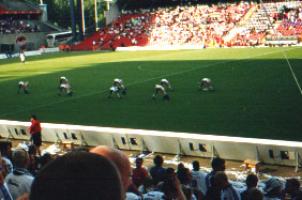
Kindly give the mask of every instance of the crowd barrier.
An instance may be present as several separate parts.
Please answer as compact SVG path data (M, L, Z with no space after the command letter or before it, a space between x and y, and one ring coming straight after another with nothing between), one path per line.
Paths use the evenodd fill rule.
M72 142L78 145L86 145L91 146L106 145L123 150L145 151L172 154L183 156L193 156L211 158L215 156L219 156L225 159L232 160L243 161L247 159L258 161L268 164L290 166L300 167L302 151L302 142L262 139L235 137L219 136L213 135L178 132L160 131L120 128L102 127L59 124L42 123L43 133L43 141L52 143L61 142ZM0 136L3 138L23 140L29 140L30 136L28 132L29 122L10 121L6 120L0 120Z

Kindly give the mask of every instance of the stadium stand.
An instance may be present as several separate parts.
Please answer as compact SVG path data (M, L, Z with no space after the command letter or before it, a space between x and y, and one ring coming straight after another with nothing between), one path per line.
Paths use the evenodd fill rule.
M12 1L5 0L1 0L0 3L0 52L9 55L19 51L19 46L16 42L16 38L21 36L26 38L27 46L27 50L37 50L40 46L45 45L45 35L51 31L60 30L52 26L48 24L50 23L42 22L41 18L43 14L43 12L38 5L25 1L16 0Z
M293 1L289 2L259 3L253 2L223 3L208 5L198 4L194 5L188 4L184 4L175 6L161 7L154 9L145 9L123 12L115 22L87 38L82 42L72 47L73 50L102 49L115 49L118 47L141 46L154 46L158 47L167 46L181 46L188 45L200 47L220 47L243 46L257 46L267 44L266 41L277 40L280 45L287 44L294 44L299 42L302 34L302 7L300 1ZM290 40L295 42L285 42ZM96 45L92 45L94 40Z

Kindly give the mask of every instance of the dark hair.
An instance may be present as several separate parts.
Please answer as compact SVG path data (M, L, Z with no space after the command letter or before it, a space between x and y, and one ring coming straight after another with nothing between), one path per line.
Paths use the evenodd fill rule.
M37 117L35 114L34 114L31 114L31 118L35 119L36 121Z
M257 186L258 181L258 177L254 174L249 174L246 179L246 184L248 188L255 187Z
M263 195L261 191L256 188L252 188L248 193L247 200L263 200Z
M111 161L104 157L96 154L85 152L71 152L50 162L43 168L41 170L35 178L31 188L30 196L30 200L81 200L85 199L98 200L122 200L122 187L119 174L115 166Z
M200 168L200 166L199 161L195 160L192 162L193 169L194 171L198 171Z
M135 163L136 162L138 161L143 162L143 158L139 157L136 157Z
M225 164L225 160L221 158L217 157L215 159L214 157L211 163L211 167L212 165L213 170L217 171L221 171L224 170Z
M293 189L298 190L300 187L300 183L297 179L293 178L288 179L286 181L287 185L290 185Z
M164 161L162 156L160 155L156 155L153 160L154 164L157 166L162 166L163 162Z

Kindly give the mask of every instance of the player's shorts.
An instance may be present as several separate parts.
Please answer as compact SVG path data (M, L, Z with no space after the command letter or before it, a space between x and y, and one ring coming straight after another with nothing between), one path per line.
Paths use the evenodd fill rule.
M38 133L35 133L31 135L31 140L35 146L39 146L38 147L42 145L42 143L41 132L36 132Z

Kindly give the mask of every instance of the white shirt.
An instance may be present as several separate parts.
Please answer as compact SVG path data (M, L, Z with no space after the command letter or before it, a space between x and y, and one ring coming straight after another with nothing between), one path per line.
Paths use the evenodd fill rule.
M31 185L34 179L35 178L28 173L26 173L19 175L14 174L14 172L13 172L11 173L10 173L6 176L5 181L11 194L13 198L13 199L17 199L17 198L25 193L29 193L31 188Z
M119 91L118 90L118 87L114 86L112 86L111 88L110 86L110 91L115 92Z
M155 86L155 90L156 89L163 91L165 94L165 89L162 85L156 84Z
M192 170L192 182L196 182L196 189L201 192L205 195L207 190L205 178L206 177L206 173L200 171L196 171Z
M164 196L164 193L159 191L151 191L143 195L143 200L162 200Z
M142 198L134 193L130 192L126 192L126 196L125 200L142 200Z

